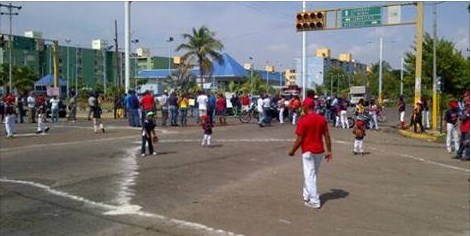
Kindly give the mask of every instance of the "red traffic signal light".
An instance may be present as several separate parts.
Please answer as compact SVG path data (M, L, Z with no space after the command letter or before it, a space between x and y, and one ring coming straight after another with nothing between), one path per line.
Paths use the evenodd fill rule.
M307 12L301 12L297 13L296 18L296 29L298 32L301 31L308 31L321 30L325 29L325 27L327 20L326 16L327 16L325 11L309 11Z

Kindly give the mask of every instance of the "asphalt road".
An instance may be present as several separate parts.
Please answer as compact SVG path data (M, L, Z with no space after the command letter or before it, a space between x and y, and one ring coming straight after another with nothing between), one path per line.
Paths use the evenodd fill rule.
M35 127L31 124L19 125L17 138L8 140L3 137L4 127L0 129L2 136L0 144L0 235L405 235L470 235L470 203L469 162L452 160L442 144L406 138L396 134L393 118L381 131L367 132L365 143L366 156L352 156L353 136L350 130L332 129L334 156L331 162L322 162L318 182L323 204L321 209L315 210L304 207L302 200L302 168L299 150L294 158L286 155L294 139L294 126L286 124L264 128L230 119L228 126L217 126L214 130L212 148L201 148L202 130L198 127L157 127L160 139L157 156L139 157L140 130L126 127L125 121L106 120L107 134L94 134L90 122L83 120L76 123L63 122L51 125L51 131L45 135L34 135Z

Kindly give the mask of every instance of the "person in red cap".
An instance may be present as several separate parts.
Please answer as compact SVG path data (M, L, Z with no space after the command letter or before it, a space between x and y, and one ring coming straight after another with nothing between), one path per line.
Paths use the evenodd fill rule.
M204 134L203 140L201 144L204 148L204 146L210 147L211 143L211 139L213 124L210 120L208 115L203 115L201 118L201 124Z
M305 115L298 122L295 132L297 136L289 152L289 156L293 156L299 147L301 146L304 178L303 197L305 206L317 209L321 207L321 203L317 189L317 176L320 164L324 157L329 162L332 158L332 153L331 140L326 119L322 116L314 112L314 100L310 99L306 99L303 103L302 107ZM324 141L327 148L327 153L324 149Z
M364 120L359 118L356 122L353 131L353 133L355 137L354 140L354 149L353 154L355 155L359 154L363 156L364 155L363 140L366 135L365 123Z

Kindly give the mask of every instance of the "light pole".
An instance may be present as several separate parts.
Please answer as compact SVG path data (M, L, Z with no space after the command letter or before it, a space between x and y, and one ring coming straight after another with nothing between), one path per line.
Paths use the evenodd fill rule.
M171 76L171 44L174 40L174 38L172 37L170 37L165 41L169 43L169 52L168 56L169 54L168 63L168 75Z
M379 80L378 87L378 103L382 103L382 90L383 72L383 46L384 42L383 41L383 37L380 37L379 48L380 46L379 59L379 75L378 82ZM395 41L385 41L388 43L395 43Z
M65 41L67 45L67 75L67 101L69 100L70 94L69 80L70 74L70 69L69 52L69 45L71 41L72 40L68 38L66 39L65 40Z
M401 57L401 71L400 78L401 76L400 89L400 94L402 97L403 93L403 78L404 72L403 74L404 66L404 59L405 58Z
M12 40L13 42L12 27L12 16L14 15L18 15L18 12L12 13L13 9L20 10L22 9L22 6L16 6L12 5L12 3L7 4L9 5L1 4L0 3L0 7L4 7L8 8L8 12L0 12L0 15L8 15L9 17L9 40L8 44L9 54L9 92L12 93L12 55L13 47Z
M254 71L253 57L250 56L249 58L251 66L250 64L250 81L251 85L250 90L250 94L253 95L253 69Z
M137 91L137 69L138 65L137 60L137 54L132 52L131 46L130 48L130 59L134 60L133 67L134 67L133 74L134 86L134 90ZM131 39L130 42L134 44L140 43L139 42L139 40L137 39Z
M280 62L279 66L280 66L279 82L280 89L281 91L282 85L282 65Z
M269 66L268 68L269 64L268 63L270 62L266 61L266 69L265 67L266 71L266 75L267 89L267 94L269 91L269 80L268 76L269 72Z

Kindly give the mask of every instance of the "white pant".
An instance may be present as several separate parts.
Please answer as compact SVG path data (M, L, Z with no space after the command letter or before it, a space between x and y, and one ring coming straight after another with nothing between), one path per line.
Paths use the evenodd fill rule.
M375 111L374 113L370 113L372 119L370 121L370 127L375 129L378 130L378 128L377 115Z
M7 134L7 136L13 136L14 133L16 133L16 126L15 119L15 115L11 114L13 115L6 115L5 118L5 126Z
M304 177L303 194L303 198L304 200L316 205L321 205L317 188L317 175L319 171L320 164L323 158L324 158L324 154L312 154L311 152L307 152L302 154L303 168Z
M293 112L292 117L293 115L292 120L292 124L295 125L296 125L297 113L295 112Z
M451 139L453 139L454 145L454 151L456 152L459 148L458 130L457 129L458 126L456 126L450 123L447 123L447 129L446 142L446 146L449 151L451 150Z
M335 127L340 127L340 119L339 115L336 115L335 118L336 119L335 123Z
M405 115L405 111L401 111L403 112L400 112L400 122L404 122L405 120L404 119Z
M361 140L355 139L354 144L354 152L358 153L362 153L364 152L363 145L363 140Z
M349 128L347 116L347 111L345 110L341 110L340 113L340 119L341 125L343 129Z
M42 114L38 114L38 118L37 123L38 124L37 129L38 132L44 132L46 127L44 121L44 116L46 115Z
M279 120L281 124L284 123L284 116L283 116L285 108L283 107L281 107L279 111Z
M93 118L94 128L94 132L97 133L98 131L98 129L103 129L104 127L101 121L101 119L97 118Z
M205 145L211 145L211 135L204 134L203 140L202 143L203 147Z
M426 110L422 111L422 117L423 121L422 122L423 126L427 127L425 128L430 128L430 114L429 116L430 112L428 111L424 111Z

